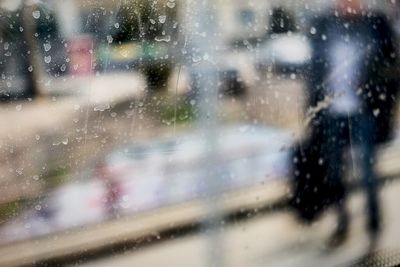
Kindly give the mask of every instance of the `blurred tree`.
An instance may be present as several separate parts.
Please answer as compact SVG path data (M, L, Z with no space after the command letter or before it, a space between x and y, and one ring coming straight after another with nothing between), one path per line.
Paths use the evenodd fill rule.
M273 9L272 9L271 13L270 22L270 32L271 34L275 34L286 33L290 31L292 32L296 30L294 17L289 11L282 7L277 7Z
M149 89L165 89L173 67L173 44L172 40L177 36L177 10L175 2L164 1L131 0L133 1L126 1L119 10L117 16L117 21L118 27L114 27L112 33L113 41L118 43L129 42L137 42L141 43L142 51L139 67L146 77L147 82Z

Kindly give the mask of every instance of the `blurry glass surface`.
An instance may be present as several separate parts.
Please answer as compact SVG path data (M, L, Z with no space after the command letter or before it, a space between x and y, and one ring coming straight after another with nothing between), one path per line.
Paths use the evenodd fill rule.
M45 0L1 0L0 5L0 185L0 266L52 265L83 266L157 266L161 265L220 266L336 266L391 258L395 263L400 248L395 239L400 214L397 210L399 146L396 83L386 84L398 76L397 60L400 7L395 1L363 1L363 21L383 15L370 26L377 32L372 39L363 39L364 30L349 31L358 20L341 21L339 12L333 10L336 1L257 1L220 0L216 1L140 0L63 1ZM361 183L364 168L362 150L351 133L361 120L352 120L349 113L335 128L330 125L321 128L351 140L343 149L343 177L348 195L346 203L351 218L348 236L342 246L326 255L326 242L337 227L335 205L315 208L323 210L323 214L309 225L293 211L293 196L297 196L293 184L294 167L300 161L317 164L307 169L309 178L313 170L326 167L327 149L322 141L313 147L316 158L293 157L295 146L312 134L310 128L320 113L331 112L332 105L345 98L347 86L343 91L334 89L321 98L312 93L331 84L336 75L351 84L358 77L363 75L369 67L377 78L362 88L357 88L355 95L394 107L390 110L375 108L370 113L380 122L391 125L392 139L376 146L376 157L372 158L378 179L382 230L372 254L366 225L367 197ZM323 53L332 51L330 37L352 44L352 50L378 51L371 60L360 63L364 68L351 64L351 54L339 60L324 61ZM327 34L324 28L313 24L330 12L348 32ZM378 28L387 21L395 35L388 37ZM378 45L392 43L395 49L388 54ZM337 71L325 76L316 70L332 67ZM316 195L324 189L316 187L302 190ZM349 6L346 12L357 14Z

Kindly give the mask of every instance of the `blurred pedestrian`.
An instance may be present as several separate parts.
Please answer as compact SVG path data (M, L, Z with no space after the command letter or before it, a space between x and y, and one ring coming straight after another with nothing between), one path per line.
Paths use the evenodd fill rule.
M98 179L103 183L105 190L105 208L106 214L109 218L113 218L118 217L119 213L119 202L121 198L123 190L121 182L116 176L106 162L102 161L96 165L95 170L95 174Z
M361 178L367 197L368 218L367 227L372 242L376 240L381 228L381 216L379 206L376 175L374 170L375 154L375 148L377 144L388 141L393 125L393 115L397 90L397 80L393 72L397 59L397 53L394 42L395 38L390 24L384 15L367 9L367 5L361 0L337 0L334 8L327 13L317 17L310 23L309 36L313 52L308 77L308 106L311 112L309 114L311 121L309 125L311 145L319 148L321 157L317 160L321 164L326 164L327 180L343 183L342 179L344 174L344 152L350 147L352 163L356 162L360 165ZM348 233L349 225L349 216L345 206L345 194L335 202L338 213L338 225L330 241L330 245L337 245L344 241Z

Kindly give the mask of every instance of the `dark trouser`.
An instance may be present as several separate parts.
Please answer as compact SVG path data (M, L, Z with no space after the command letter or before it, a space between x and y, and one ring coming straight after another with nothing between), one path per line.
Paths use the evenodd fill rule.
M362 114L350 116L332 115L327 116L323 123L323 140L321 140L324 145L321 146L328 162L329 174L329 179L337 180L342 179L344 171L344 151L351 147L351 163L350 167L354 168L354 163L358 164L361 174L361 179L367 195L367 203L369 219L368 220L368 227L371 232L376 232L379 227L379 211L378 206L377 183L374 167L375 157L375 146L373 138L373 133L375 125L374 117ZM347 227L348 223L347 213L345 209L344 203L338 203L339 215L339 227ZM352 149L357 148L357 150Z

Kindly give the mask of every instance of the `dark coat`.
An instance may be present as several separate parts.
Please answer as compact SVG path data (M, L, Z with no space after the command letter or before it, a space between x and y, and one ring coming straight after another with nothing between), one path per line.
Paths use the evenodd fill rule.
M328 48L331 40L338 37L337 32L342 39L347 36L361 36L363 41L359 45L359 49L369 49L362 66L360 81L358 88L363 104L363 110L364 114L369 114L371 118L376 120L376 131L374 134L374 139L376 143L381 143L390 140L392 132L394 116L398 91L398 82L399 82L397 66L398 53L395 42L395 35L388 21L384 15L379 13L370 13L360 16L346 19L338 17L332 11L322 16L318 16L310 23L309 34L312 50L312 56L310 65L307 69L306 74L306 79L308 83L307 100L307 108L314 108L323 102L328 93L326 86L328 76L331 72L330 52ZM320 109L322 110L313 114L310 125L311 129L316 130L321 123L328 114L327 109ZM334 36L332 32L336 33Z

